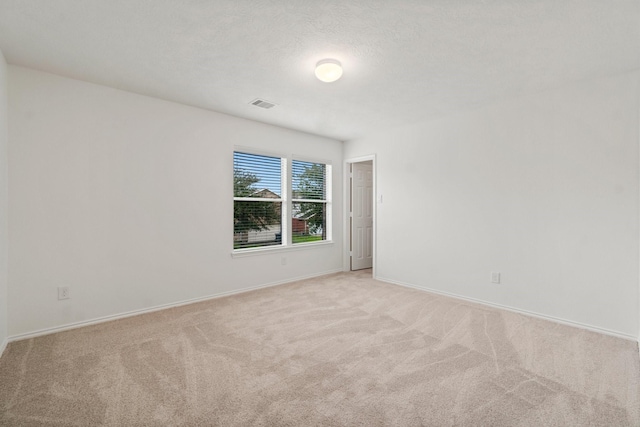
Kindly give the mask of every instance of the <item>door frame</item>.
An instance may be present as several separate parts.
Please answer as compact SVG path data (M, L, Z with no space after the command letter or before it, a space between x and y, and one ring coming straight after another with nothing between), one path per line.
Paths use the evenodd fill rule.
M350 253L351 245L351 237L352 233L350 216L351 198L351 175L350 168L351 164L370 161L372 162L373 196L373 212L372 262L372 266L373 278L376 278L377 264L377 240L376 236L377 196L377 174L376 170L377 166L375 153L370 155L346 159L344 162L343 176L345 177L343 191L344 198L343 202L344 210L344 223L343 262L343 271L351 271L351 257Z

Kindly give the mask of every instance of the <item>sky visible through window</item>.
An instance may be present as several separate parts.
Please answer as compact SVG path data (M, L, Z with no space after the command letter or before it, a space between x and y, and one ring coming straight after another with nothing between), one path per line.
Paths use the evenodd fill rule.
M281 197L281 159L278 157L265 156L238 152L234 152L234 170L254 175L259 180L251 186L257 191L266 189Z
M313 199L320 200L325 199L326 195L326 168L325 164L295 160L292 163L292 180L293 198Z

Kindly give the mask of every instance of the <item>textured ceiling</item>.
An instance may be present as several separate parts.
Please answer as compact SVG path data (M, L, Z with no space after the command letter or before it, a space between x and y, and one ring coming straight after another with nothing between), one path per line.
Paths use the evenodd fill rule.
M640 67L640 0L321 0L0 0L0 46L8 62L83 80L343 140L357 138L383 128L432 119L441 115L472 108L503 98L551 88L580 79L627 71ZM339 59L344 65L344 78L332 84L318 82L312 74L315 62L328 57ZM279 104L267 111L248 104L257 97Z

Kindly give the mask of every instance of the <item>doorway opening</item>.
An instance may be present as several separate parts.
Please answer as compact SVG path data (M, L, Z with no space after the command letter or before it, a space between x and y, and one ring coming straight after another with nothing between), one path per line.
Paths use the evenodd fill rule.
M375 189L375 159L373 155L361 158L346 161L347 180L345 193L348 199L346 204L347 210L345 264L345 271L370 270L375 278L375 212L376 208Z

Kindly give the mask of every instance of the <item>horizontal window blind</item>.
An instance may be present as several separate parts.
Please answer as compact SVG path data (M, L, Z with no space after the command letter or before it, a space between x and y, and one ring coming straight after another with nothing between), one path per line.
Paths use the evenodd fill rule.
M292 195L293 199L322 200L326 200L326 165L319 163L314 163L294 160L292 163Z
M327 168L326 164L294 160L291 165L292 173L292 198L291 221L292 243L303 243L315 241L326 240L327 236L327 181L326 176Z
M277 245L282 244L282 158L239 152L234 152L234 249L250 248Z
M251 154L238 152L234 152L234 197L256 197L277 198L281 198L282 180L282 163L281 158L268 156Z

